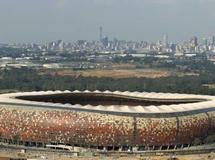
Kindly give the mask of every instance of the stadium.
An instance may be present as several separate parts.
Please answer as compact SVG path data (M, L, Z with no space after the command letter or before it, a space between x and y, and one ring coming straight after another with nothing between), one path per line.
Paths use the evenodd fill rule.
M192 145L196 139L204 139L210 134L215 132L215 96L181 94L163 93L131 92L91 91L47 91L45 92L29 92L1 94L0 97L0 141L2 142L28 146L43 147L50 145L57 145L76 146L80 147L113 150L123 150L130 149L143 150L174 149L186 147Z

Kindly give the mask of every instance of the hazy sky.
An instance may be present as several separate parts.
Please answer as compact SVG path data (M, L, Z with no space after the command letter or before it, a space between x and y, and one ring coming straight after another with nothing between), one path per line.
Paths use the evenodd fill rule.
M196 35L201 37L215 34L215 0L0 0L0 42L43 42L60 39L67 41L71 41L79 39L96 40L99 38L99 26L103 26L104 34L109 36L111 38L115 37L119 39L134 40L144 40L155 41L162 38L163 34L167 33L170 40L176 40L189 39L190 36Z

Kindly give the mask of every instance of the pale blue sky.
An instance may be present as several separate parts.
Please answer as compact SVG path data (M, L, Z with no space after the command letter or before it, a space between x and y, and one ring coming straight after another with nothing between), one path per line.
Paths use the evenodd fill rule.
M196 35L201 37L215 34L215 0L0 0L0 42L43 42L60 39L67 41L71 41L79 39L96 40L98 39L99 26L103 26L105 34L111 38L115 37L119 39L134 40L144 40L155 41L162 38L163 34L167 33L170 40L176 40L189 39L190 36Z

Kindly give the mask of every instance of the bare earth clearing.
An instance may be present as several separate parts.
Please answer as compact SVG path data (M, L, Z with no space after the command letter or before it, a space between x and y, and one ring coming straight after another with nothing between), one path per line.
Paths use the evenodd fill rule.
M97 157L91 156L77 157L70 155L69 154L65 155L62 153L56 153L33 151L28 151L25 153L20 153L20 151L16 150L4 149L0 149L0 157L22 158L35 159L36 159L40 160L45 159L41 157L46 157L45 160L47 157L47 160L170 160L171 156L144 156L138 155L140 156L128 155L122 155L108 156L95 156ZM203 154L183 155L179 155L175 156L176 159L174 160L215 160L215 154L213 153L209 153L207 154Z
M38 74L48 74L64 76L72 76L77 77L81 76L86 77L103 77L122 78L126 78L135 77L139 78L141 77L152 78L167 77L173 74L169 71L162 70L148 69L123 69L105 70L79 70L75 71L70 69L64 69L62 70L54 70L41 72Z

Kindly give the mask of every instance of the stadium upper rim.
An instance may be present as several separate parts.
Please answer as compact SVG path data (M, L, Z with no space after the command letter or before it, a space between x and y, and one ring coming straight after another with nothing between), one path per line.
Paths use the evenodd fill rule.
M46 108L61 109L78 110L92 112L120 113L131 114L174 114L192 112L215 111L215 96L200 95L188 94L162 93L158 93L150 92L152 93L144 92L131 92L125 91L127 92L113 91L115 92L107 91L87 91L89 90L81 91L71 91L65 90L67 91L50 91L28 92L23 92L3 94L0 95L0 104L22 106L27 107L29 106ZM20 97L39 96L46 96L63 95L66 94L80 94L84 95L86 94L108 96L125 97L133 99L134 98L141 99L146 101L163 102L180 102L180 104L156 105L146 105L148 106L140 105L135 106L123 105L118 106L116 105L93 105L87 104L87 105L63 103L44 102L20 99Z

